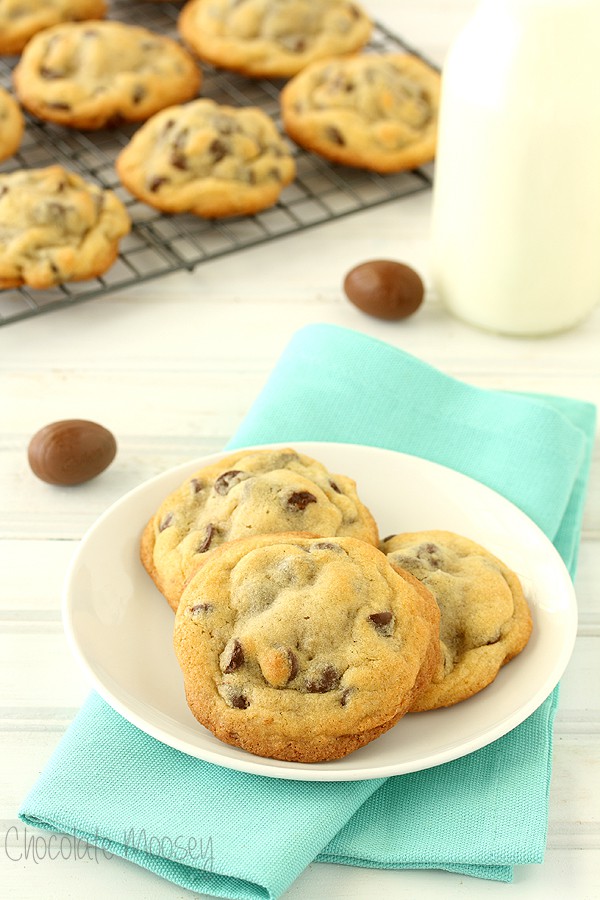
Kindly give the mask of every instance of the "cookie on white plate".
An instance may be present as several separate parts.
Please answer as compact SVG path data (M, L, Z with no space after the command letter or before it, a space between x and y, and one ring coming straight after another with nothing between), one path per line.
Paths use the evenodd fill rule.
M432 530L413 533L403 533L388 537L379 545L391 563L409 572L426 586L436 599L441 612L440 639L442 654L440 667L431 684L418 698L412 709L424 710L453 705L479 692L495 679L501 667L521 652L528 642L532 629L532 618L518 576L499 559L483 547L470 539L447 531Z
M187 701L194 716L220 739L261 756L308 763L341 758L385 733L401 719L430 680L439 662L439 611L429 591L408 573L399 573L376 547L351 537L319 538L301 533L257 535L227 543L207 555L183 593L175 620L174 647L183 674Z
M332 473L320 462L291 448L240 450L198 470L163 501L144 529L141 542L141 558L145 567L175 611L186 581L210 551L222 544L245 536L273 532L302 531L324 536L352 536L374 545L378 543L378 533L374 518L358 496L355 482L347 476Z

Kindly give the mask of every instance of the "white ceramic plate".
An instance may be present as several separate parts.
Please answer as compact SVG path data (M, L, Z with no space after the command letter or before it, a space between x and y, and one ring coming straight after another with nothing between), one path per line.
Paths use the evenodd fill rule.
M84 537L67 575L63 618L71 647L100 695L129 721L159 740L190 755L228 768L280 778L327 781L369 779L411 772L453 760L492 742L518 725L544 701L560 679L572 652L577 626L576 602L570 576L552 544L529 518L507 500L481 484L453 470L416 457L377 448L346 444L294 442L293 447L323 462L334 473L344 473L356 479L360 496L375 516L382 536L399 531L444 529L463 534L487 547L519 575L533 613L534 629L526 649L501 670L494 683L479 694L451 708L406 716L391 731L341 760L317 764L291 763L262 758L220 742L196 721L186 705L181 674L172 649L173 613L140 564L138 550L141 530L163 499L195 470L220 458L224 453L198 459L168 471L133 490L108 509Z

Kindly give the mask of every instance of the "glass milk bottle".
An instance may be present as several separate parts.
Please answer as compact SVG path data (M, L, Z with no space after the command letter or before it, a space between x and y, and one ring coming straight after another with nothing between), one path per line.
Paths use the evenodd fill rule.
M475 14L452 46L443 69L439 137L433 188L432 273L434 284L443 303L459 318L482 328L510 335L543 335L567 329L582 321L600 299L600 0L481 0Z

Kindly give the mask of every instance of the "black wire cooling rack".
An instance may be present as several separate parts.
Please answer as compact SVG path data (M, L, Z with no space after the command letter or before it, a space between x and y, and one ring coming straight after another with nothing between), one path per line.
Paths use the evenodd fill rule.
M18 153L0 165L0 172L42 167L57 162L104 188L113 189L126 206L133 222L131 233L121 241L119 255L113 266L102 276L85 281L65 283L48 290L20 289L0 290L0 326L128 287L178 270L192 270L200 263L430 188L432 180L427 167L385 176L328 163L315 155L294 147L298 176L282 193L276 205L255 215L217 220L204 220L192 215L165 215L132 198L117 179L113 161L138 126L127 126L96 132L79 132L40 121L26 114L26 132ZM280 126L279 95L283 83L273 80L252 80L202 64L203 78L201 95L233 106L250 105L260 106ZM109 17L175 36L181 3L133 3L129 0L114 0L109 7ZM367 51L420 53L377 22ZM0 84L10 89L15 58L0 58Z

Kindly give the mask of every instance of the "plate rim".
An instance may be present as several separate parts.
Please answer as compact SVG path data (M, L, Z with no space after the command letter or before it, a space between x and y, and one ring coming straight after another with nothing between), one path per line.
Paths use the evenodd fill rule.
M415 454L374 445L354 443L350 441L309 441L289 440L232 447L190 459L162 471L127 491L105 509L84 532L69 562L63 582L61 602L61 614L63 629L70 651L100 697L126 720L154 739L189 756L227 769L287 780L332 782L370 780L417 772L464 757L494 742L517 727L544 703L557 686L571 658L577 633L577 606L573 582L564 561L550 539L532 519L514 503L494 489L459 470ZM508 713L477 738L469 740L469 749L456 753L452 749L438 750L421 758L418 765L412 763L386 766L378 775L375 767L340 770L328 769L331 763L294 763L246 754L239 757L222 757L225 749L240 750L223 743L223 749L200 748L150 722L118 696L102 680L80 645L72 615L70 599L72 584L85 550L105 521L117 511L162 481L172 480L175 488L186 474L234 453L269 448L278 449L290 447L318 458L318 448L350 447L360 451L382 453L413 460L472 483L478 491L487 492L522 518L547 548L562 572L569 589L570 603L568 608L570 627L560 648L551 679L547 680L518 708L517 721L506 727L507 720L513 721L515 712ZM443 711L434 711L419 715L438 714ZM164 715L158 708L154 707L158 715Z

